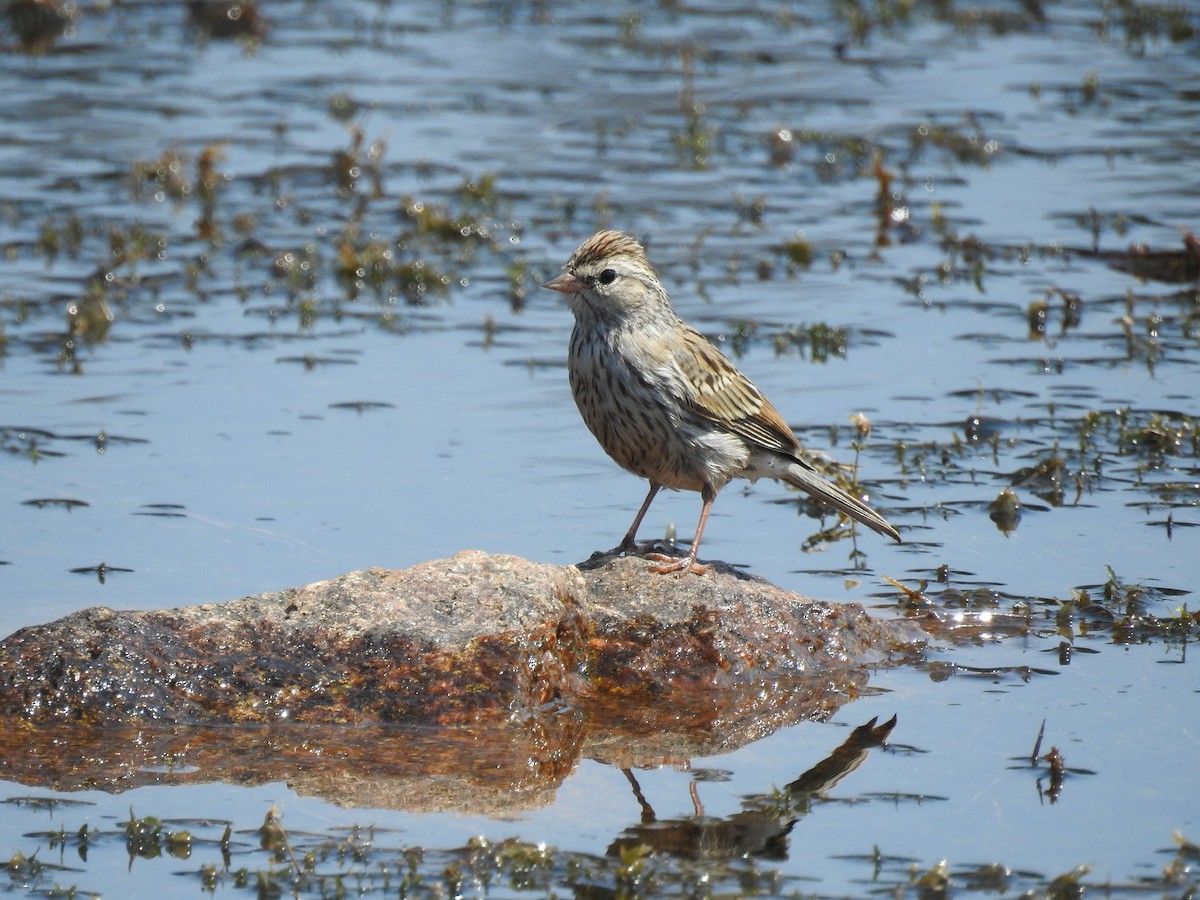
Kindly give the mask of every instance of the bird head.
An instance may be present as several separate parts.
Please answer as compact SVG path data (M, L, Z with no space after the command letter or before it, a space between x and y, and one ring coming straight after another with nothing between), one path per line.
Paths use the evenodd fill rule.
M631 236L619 231L602 231L585 240L568 260L561 274L542 286L564 294L577 317L591 316L606 320L627 319L670 304L657 276L647 260L643 246Z

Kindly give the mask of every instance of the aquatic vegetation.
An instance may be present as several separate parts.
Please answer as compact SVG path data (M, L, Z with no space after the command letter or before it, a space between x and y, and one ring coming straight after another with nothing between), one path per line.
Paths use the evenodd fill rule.
M815 254L812 245L803 235L798 234L783 242L780 249L787 264L788 272L792 273L798 269L806 269L812 266Z
M33 55L48 52L72 24L76 10L76 4L72 2L59 2L55 0L9 0L5 9L9 27L18 39L22 52Z
M679 51L682 76L682 82L679 95L679 108L683 118L683 126L673 131L672 138L676 151L678 165L700 171L708 168L713 145L718 135L716 128L707 115L705 104L696 98L694 69L696 48L685 44Z
M1039 0L1030 0L1012 8L959 0L838 0L833 7L835 15L846 23L856 43L865 45L870 43L876 32L893 33L903 26L927 19L947 23L964 34L984 30L998 35L1029 30L1046 24L1054 10ZM1197 26L1186 4L1149 2L1138 0L1099 0L1094 28L1103 39L1112 39L1114 31L1130 49L1141 52L1151 43L1163 40L1179 43L1193 39L1197 32Z
M982 167L986 167L1001 150L999 141L987 137L978 118L967 114L959 122L949 123L927 122L916 125L909 133L909 148L910 161L921 158L932 149L938 150L958 162Z
M1072 591L1071 599L1062 602L1062 608L1073 612L1072 623L1079 636L1099 633L1109 635L1114 643L1138 643L1159 639L1169 643L1194 641L1200 638L1200 616L1188 610L1186 605L1171 607L1180 597L1188 595L1191 591L1142 584L1129 584L1110 568L1107 580L1101 584L1081 586Z
M96 274L81 283L81 297L67 306L67 328L54 339L59 366L81 373L80 347L104 342L123 319L170 318L162 293L181 289L203 303L217 292L234 292L243 304L255 296L282 296L283 305L265 308L272 322L291 315L300 329L311 329L322 316L340 317L366 294L380 306L377 322L392 329L390 308L398 305L422 305L445 299L481 253L499 265L523 266L502 254L497 234L515 226L497 221L504 213L502 196L495 175L467 177L440 202L404 195L393 201L384 190L383 141L368 141L359 126L351 126L349 147L334 151L325 183L310 181L311 170L275 170L239 182L221 166L229 150L228 142L211 143L192 154L177 146L132 163L131 193L136 202L171 205L171 223L162 229L136 220L123 226L77 213L45 218L33 243L9 243L5 252L10 261L31 253L53 271L62 260L97 259ZM294 203L294 196L331 186L337 203L350 204L344 226L335 232L312 228L304 208ZM291 214L311 233L311 240L276 250L259 237ZM46 302L10 297L0 304L0 315L16 313L16 325L48 311ZM403 225L387 238L381 226L389 202L398 203ZM268 190L267 205L246 209L246 190ZM330 280L341 289L331 298L325 288ZM243 264L266 258L266 265L248 268Z
M771 566L834 596L894 576L875 598L887 615L939 617L950 639L988 646L922 664L921 677L969 689L1033 687L1059 699L1094 654L1183 657L1199 635L1184 568L1200 528L1198 414L1189 379L1200 353L1200 256L1185 202L1195 97L1174 74L1195 60L1196 12L1189 3L1134 0L855 0L776 6L663 4L633 10L546 4L304 4L303 12L259 3L93 3L15 0L6 7L8 165L0 208L0 346L9 410L0 427L0 458L12 471L3 569L17 596L113 594L135 601L163 566L148 557L171 541L181 573L203 571L189 553L229 519L200 502L252 477L251 465L317 461L335 440L347 461L401 418L414 439L426 439L404 375L420 353L464 363L446 415L478 440L435 447L438 469L452 476L475 446L519 463L479 504L497 503L537 470L537 492L566 484L563 443L540 403L561 386L563 318L538 288L562 243L602 225L629 227L656 243L681 303L695 303L720 346L793 393L779 404L815 452L840 445L830 477L868 494L904 527L905 546L867 566L848 529L820 508L761 489L747 502L784 505L755 539L778 544ZM420 846L420 829L396 835L364 826L293 834L284 823L183 821L140 809L90 819L68 805L18 828L7 853L12 894L84 896L116 889L95 873L132 866L184 892L311 896L784 895L827 893L822 859L685 861L631 842L611 854L543 845L528 822L456 847ZM941 861L934 845L906 858L868 836L846 862L863 894L1195 894L1195 845L1184 840L1136 870L1145 884L1089 874L1072 852L1039 873L1017 855ZM178 431L163 431L167 406L212 414L223 443L197 442L194 461L168 474ZM1028 767L1047 799L1066 790L1081 755L1058 734ZM409 552L406 510L357 509L339 520L346 544L394 527L397 552ZM310 526L282 521L226 536L264 540L253 563L291 569L269 542ZM389 446L398 504L430 504L403 454L403 440ZM238 409L236 384L261 384L279 384L267 408ZM528 456L491 431L499 411L537 442ZM879 799L902 808L943 801L899 787ZM269 418L271 453L232 426ZM500 398L486 368L528 379ZM17 13L47 24L31 43ZM104 546L73 542L85 524ZM165 533L145 543L129 524Z
M794 353L813 362L825 363L832 357L845 357L849 340L849 330L843 327L829 325L825 323L815 323L808 325L788 326L774 336L774 342L776 355L790 355Z
M422 257L408 258L408 244L373 240L361 242L356 230L343 235L337 249L337 258L334 269L336 277L344 289L346 298L351 301L357 300L363 290L369 288L378 301L394 304L398 301L416 305L430 302L449 294L451 282L450 275L432 269Z
M31 852L15 850L4 865L10 889L58 897L100 897L89 885L91 867L104 865L105 857L122 854L131 870L165 868L177 896L206 896L218 891L253 892L259 896L328 897L334 896L436 898L451 896L613 896L617 897L708 896L777 897L812 892L812 880L784 874L770 852L727 857L714 846L699 854L672 853L669 848L620 839L603 856L509 838L473 837L457 848L397 843L395 834L356 823L319 832L290 832L276 809L270 809L257 829L221 819L193 820L133 814L115 828L68 824L26 836L38 846ZM860 870L862 882L900 896L971 892L1076 895L1096 888L1111 896L1136 898L1149 890L1171 893L1196 889L1196 845L1176 831L1171 859L1165 867L1148 866L1160 874L1125 883L1093 883L1085 863L1047 874L998 863L956 865L942 859L931 863L874 849L842 858L843 862ZM1066 780L1086 772L1066 766L1055 747L1038 756L1030 770L1051 803L1063 791ZM764 816L773 808L781 822L805 812L790 791L763 797L763 808L745 815ZM868 802L928 804L942 797L878 793L864 799ZM63 851L73 850L72 865L66 865Z
M77 258L85 236L84 225L76 214L72 213L61 224L54 217L43 222L35 245L35 253L45 258L47 266L52 266L61 252L72 258ZM17 245L9 245L9 253L10 257L18 252Z
M898 592L890 598L905 615L921 617L929 629L952 640L968 642L991 641L1018 635L1060 639L1059 665L1070 665L1072 650L1082 650L1097 639L1119 645L1160 641L1169 646L1183 646L1200 640L1200 614L1178 603L1192 591L1143 583L1129 584L1109 567L1105 582L1071 588L1065 597L1022 596L990 588L969 588L969 582L946 567L931 579L921 579L914 585L883 577ZM963 666L947 660L934 659L920 664L941 680L953 674L1001 674L1000 668ZM1011 671L1025 674L1055 674L1054 669L1038 670L1022 667Z
M345 197L360 193L364 199L380 200L385 196L383 180L382 160L386 151L386 143L380 139L373 141L364 147L365 134L359 125L350 125L349 129L351 140L348 148L334 151L331 164L333 181L340 195ZM341 108L335 103L331 109L335 117L341 117Z
M1010 534L1017 528L1021 517L1021 505L1017 494L1009 488L1003 488L1000 493L989 505L989 516L1004 534Z
M1107 36L1115 24L1126 45L1137 51L1144 51L1148 44L1164 39L1177 43L1193 40L1197 33L1197 26L1193 18L1194 10L1182 3L1139 2L1139 0L1104 0L1102 7L1106 15L1096 26L1102 36Z
M255 47L266 36L267 24L255 0L187 0L188 24L204 37L215 39L235 39L243 41L248 47Z

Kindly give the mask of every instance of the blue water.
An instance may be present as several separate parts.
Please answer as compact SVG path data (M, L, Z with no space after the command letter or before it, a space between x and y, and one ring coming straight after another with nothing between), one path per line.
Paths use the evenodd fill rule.
M1077 251L1092 248L1091 210L1101 219L1100 249L1179 249L1200 205L1197 39L1127 46L1119 26L1098 37L1103 6L1076 0L1046 6L1047 21L1002 34L926 18L832 53L849 31L822 2L783 11L712 6L613 12L568 3L537 10L488 5L277 3L261 47L194 39L179 10L147 5L82 11L74 28L43 56L0 52L7 138L0 145L1 322L0 419L6 450L0 466L0 634L94 605L141 609L230 599L374 566L403 567L471 547L568 565L617 542L645 490L605 458L578 419L563 370L570 317L557 295L536 288L595 227L626 227L644 238L680 312L732 354L739 322L758 323L737 360L813 449L853 460L851 413L866 412L874 427L859 473L907 539L902 547L860 535L866 566L855 570L848 541L801 551L817 521L797 516L780 484L732 485L718 499L700 556L734 561L793 591L896 613L899 596L883 575L914 587L946 564L959 588L990 587L1012 598L1060 598L1115 571L1125 583L1193 590L1200 537L1195 450L1148 461L1101 440L1105 469L1057 509L1018 485L1025 515L1006 537L986 510L1014 471L1074 445L1076 417L1126 407L1196 414L1195 286L1141 282ZM924 668L882 672L828 724L802 724L693 767L733 773L698 785L708 815L731 815L744 797L790 781L870 717L899 715L891 752L876 752L795 828L782 870L825 894L866 893L871 847L926 867L995 861L1050 876L1088 862L1101 883L1157 873L1176 828L1196 840L1200 791L1188 777L1200 708L1194 664L1178 644L1113 645L1101 635L1062 667L1055 637L1001 638L930 651L934 659L972 666L1032 666L1057 675L931 678ZM450 849L476 833L598 853L640 814L623 775L603 760L583 759L548 807L492 816L341 808L278 785L154 786L52 812L0 806L0 853L34 850L33 830L121 822L127 813L230 818L251 829L274 804L295 830L323 831L353 822L393 829L397 842ZM449 299L423 307L348 300L328 270L355 203L332 186L327 167L352 134L330 111L336 97L353 101L366 146L381 141L385 198L369 203L361 227L387 241L403 227L403 196L458 209L461 183L493 172L501 200L484 213L497 247L438 264L454 271ZM168 238L164 258L139 261L105 341L78 349L79 375L58 365L52 338L108 251L106 229L138 222ZM133 191L132 166L178 148L192 178L197 153L220 142L219 245L195 237L198 203ZM200 862L128 861L118 847L63 878L110 895L152 895ZM782 329L822 322L848 329L848 350L822 364L773 349ZM636 773L659 818L692 814L687 760ZM1042 722L1075 774L1052 805L1023 765ZM978 287L968 266L945 281L937 218L989 248ZM310 245L325 268L293 302L270 272L274 253ZM692 533L700 498L686 493L657 500L642 536ZM892 229L877 247L875 149L915 230ZM82 251L49 260L32 249L44 223L84 222ZM782 127L823 133L782 167L769 164L768 135ZM710 132L703 169L680 144L689 89ZM814 248L814 266L788 275L778 246L801 232ZM921 128L989 148L973 162L919 141ZM970 418L999 419L1000 442L956 449ZM531 282L523 310L512 309L504 265L525 262ZM1063 335L1057 289L1083 298L1082 321ZM1048 338L1030 338L1026 308L1049 293ZM246 215L267 256L239 255L236 215ZM1168 534L1167 509L1149 483L1183 484ZM50 432L37 446L54 454L31 460L24 428ZM42 497L82 500L87 507L28 506ZM48 791L7 782L0 798ZM300 323L300 299L320 310L314 324ZM738 210L761 198L761 225ZM131 572L71 573L101 563ZM678 46L693 47L690 80Z

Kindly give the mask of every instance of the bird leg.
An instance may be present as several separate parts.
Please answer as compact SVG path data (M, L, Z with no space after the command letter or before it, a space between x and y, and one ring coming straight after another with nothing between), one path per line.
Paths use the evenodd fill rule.
M649 491L631 526L619 545L608 552L603 556L614 556L636 551L636 534L644 517L656 495L661 490L661 485L651 481Z
M664 565L651 567L650 571L656 574L677 573L677 578L689 573L700 575L706 574L710 571L710 567L697 563L697 555L703 531L717 493L711 484L706 483L701 492L703 503L702 509L694 537L688 555L679 559L655 553L644 555L649 559L664 561Z

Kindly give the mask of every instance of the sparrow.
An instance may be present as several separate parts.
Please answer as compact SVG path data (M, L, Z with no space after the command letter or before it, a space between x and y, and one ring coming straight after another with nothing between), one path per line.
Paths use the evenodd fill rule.
M636 552L636 532L660 489L699 491L703 505L688 554L682 560L653 553L647 556L665 564L651 568L654 573L703 574L710 569L696 561L702 535L717 494L732 478L772 478L789 483L877 532L900 542L898 531L866 503L821 476L807 460L790 427L762 392L702 335L679 319L641 244L627 233L609 230L588 237L572 254L561 273L543 286L564 295L575 319L568 355L569 384L582 418L602 447L619 466L649 481L649 491L625 537L609 554Z

